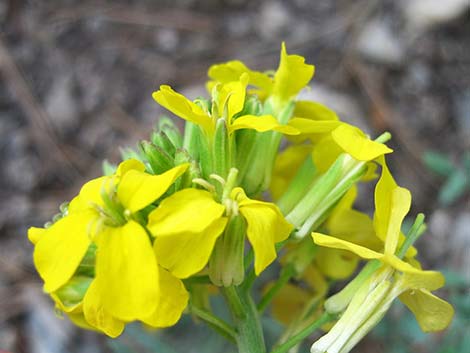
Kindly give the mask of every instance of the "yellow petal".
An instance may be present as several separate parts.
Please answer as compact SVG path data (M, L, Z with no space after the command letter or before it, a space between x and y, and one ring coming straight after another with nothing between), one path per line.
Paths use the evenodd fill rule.
M222 64L218 64L211 66L208 72L208 76L213 80L220 82L225 83L238 80L243 73L248 73L249 77L249 84L256 86L266 91L270 92L272 88L273 83L271 78L267 75L263 73L252 70L245 66L242 62L238 61L231 61Z
M158 299L158 303L155 310L149 317L142 320L145 323L153 327L166 327L174 325L180 318L188 303L189 295L184 286L182 281L172 275L167 271L160 267L159 270L159 285L161 294Z
M249 79L248 74L244 73L235 81L229 82L225 84L220 84L216 86L217 92L216 96L217 98L217 103L219 110L219 115L222 115L226 109L227 114L226 118L230 126L232 117L243 109L245 101L246 89L247 84Z
M335 112L329 108L324 105L317 102L309 101L297 101L295 104L294 116L318 121L339 121L339 118Z
M130 321L147 317L149 313L156 308L156 300L160 294L158 286L158 272L157 263L149 237L143 227L136 222L131 220L121 227L106 227L96 238L97 245L96 266L96 286L102 298L106 298L103 305L107 312L119 319L125 321Z
M335 142L346 152L358 160L363 161L370 161L382 155L393 152L393 151L384 144L370 140L359 128L343 123L332 132L332 136Z
M230 132L241 129L251 129L255 130L259 132L276 131L289 135L298 135L300 132L294 127L287 125L281 125L273 116L269 115L256 116L254 115L246 115L238 118L234 120L230 127Z
M103 206L103 201L101 197L102 190L114 187L113 177L103 176L89 181L83 185L77 197L74 198L70 203L68 207L68 212L71 213L82 211L86 209L92 208L96 206Z
M78 267L90 244L90 240L88 232L89 223L94 221L95 212L84 212L72 214L59 220L46 230L36 245L34 252L34 261L36 268L43 279L45 283L44 290L49 293L55 291L67 282L72 276Z
M340 200L337 204L332 211L330 218L335 217L335 214L340 213L343 211L347 210L351 210L354 203L357 197L357 186L353 185Z
M144 164L140 161L135 159L127 159L119 164L119 165L116 172L116 177L120 178L125 175L128 171L132 170L136 170L142 172L144 172L146 168Z
M288 186L295 176L299 168L313 149L311 145L291 145L277 155L271 180L270 190L274 200L278 200L287 189Z
M171 235L161 236L157 236L154 243L154 248L159 264L170 271L173 275L179 278L186 278L202 270L206 265L209 259L217 239L222 233L225 228L228 218L222 217L216 219L204 229L202 229L198 232L185 231L179 234L172 233ZM197 211L203 213L197 209L193 209L193 212Z
M86 323L103 332L110 337L114 338L120 335L124 329L124 322L112 316L109 311L105 307L105 302L112 299L112 297L108 298L103 295L99 288L99 285L95 279L91 284L87 291L84 299L83 310ZM117 292L112 296L118 296L121 292Z
M94 327L89 324L86 320L82 311L78 313L68 313L67 316L75 325L83 329L92 330L92 331L101 332L101 331Z
M214 130L214 125L212 119L196 104L189 100L181 94L173 90L170 86L162 85L159 91L154 92L152 96L158 103L179 117L183 119L201 126L206 131L211 134Z
M238 202L240 212L247 221L247 236L253 248L255 256L255 272L257 276L276 258L275 243L282 241L288 238L293 226L286 221L278 208L275 204L253 200L247 198L242 188L235 188L232 192L232 198Z
M319 173L325 173L329 168L343 151L335 142L331 136L332 135L326 135L314 145L313 154L312 154L315 165Z
M353 274L356 268L359 261L357 256L348 252L344 250L323 248L318 251L318 252L315 258L315 263L319 270L326 276L330 278L338 280L347 278Z
M158 208L153 211L149 214L149 219L148 228L154 236L161 237L183 233L185 232L198 233L202 232L210 226L214 221L222 216L226 208L215 201L212 194L203 190L189 188L177 192L162 201Z
M355 244L363 246L373 250L383 250L383 243L376 237L372 221L369 216L356 210L350 209L342 209L344 210L334 211L326 223L330 234L337 238L349 241Z
M318 245L330 248L348 250L365 259L383 259L383 254L374 251L364 247L354 244L350 242L339 239L332 236L328 236L323 234L314 232L312 235L314 242Z
M289 283L288 283L280 289L273 299L271 312L272 312L273 317L283 324L287 325L299 316L306 305L312 297L312 293L307 290ZM267 285L264 291L269 290L273 283Z
M445 281L444 276L440 273L436 271L424 271L418 268L416 268L405 262L401 260L397 257L392 255L386 254L382 260L402 273L401 277L402 285L407 288L412 289L416 289L420 288L430 290L435 290L440 288L444 285Z
M132 212L136 212L147 206L164 194L177 178L183 174L188 168L189 164L184 164L173 168L160 175L153 175L135 170L131 170L126 173L119 184L117 191L117 196L124 207Z
M71 213L98 206L105 206L101 196L103 192L112 192L121 178L128 172L132 170L142 172L145 170L145 165L141 162L135 159L129 159L120 163L114 176L103 176L92 180L84 184L81 189L78 196L71 201L68 208L68 212Z
M406 215L410 209L411 203L411 193L405 188L398 187L393 190L391 199L390 214L385 244L385 253L394 254L397 248L400 233L401 225Z
M35 245L37 244L37 243L42 237L46 232L46 228L30 227L28 230L28 238L31 243Z
M322 120L318 121L305 118L298 117L294 117L289 121L289 125L295 128L301 132L299 133L306 134L324 134L329 133L335 129L343 123L333 120Z
M314 72L314 66L305 64L305 60L302 56L296 55L288 55L286 51L285 43L282 43L279 67L276 72L274 78L273 94L280 98L282 101L287 100L298 94L300 90L308 84L313 76Z
M404 235L399 231L404 216L409 210L411 202L411 195L408 190L402 188L397 185L386 164L384 156L379 158L379 162L382 166L382 174L376 186L374 194L375 201L374 226L377 236L386 243L389 242L388 249L390 254L393 250L402 245L405 240ZM411 256L416 253L416 249L410 248L406 255ZM396 233L398 228L398 235Z
M454 309L450 304L429 292L425 290L412 290L405 292L399 296L400 300L413 312L421 328L425 332L439 331L448 327L454 314Z
M302 278L316 294L319 298L325 296L328 292L329 286L326 280L320 271L315 266L311 265L312 266L308 266L304 273L303 272Z

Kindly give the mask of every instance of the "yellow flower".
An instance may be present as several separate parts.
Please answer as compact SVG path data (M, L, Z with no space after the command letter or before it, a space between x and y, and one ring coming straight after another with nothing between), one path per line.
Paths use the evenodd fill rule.
M291 283L287 283L276 295L273 299L272 306L272 313L274 318L286 325L290 324L294 320L300 322L307 319L311 319L317 312L311 313L312 307L320 308L323 301L328 291L328 284L319 270L310 264L299 278L302 284L298 285ZM266 292L272 283L265 288Z
M262 100L272 95L277 100L283 102L287 101L299 93L310 81L314 73L314 66L305 64L305 59L298 55L289 55L286 50L285 43L282 43L281 49L279 66L273 77L263 73L254 71L247 68L241 61L232 61L222 64L214 65L210 67L208 74L212 80L208 84L208 88L211 90L213 86L219 83L225 83L237 80L243 74L248 74L249 79L248 84L259 88L253 91L260 96Z
M78 196L71 201L67 215L45 230L31 229L28 236L36 243L34 254L34 262L39 273L45 282L44 290L52 295L70 282L91 244L96 244L97 249L96 253L95 276L89 286L83 299L83 311L85 320L92 326L114 337L121 333L125 322L139 320L154 326L165 326L173 324L180 315L186 304L187 294L181 282L159 267L146 230L138 221L138 212L159 198L189 166L183 165L174 168L161 175L151 175L144 172L146 166L135 160L127 160L120 165L115 175L94 179L83 186ZM175 294L166 299L167 294Z
M240 113L243 109L246 96L246 88L248 81L248 74L244 73L232 81L216 84L212 90L213 96L213 102L211 112L206 112L196 104L166 85L160 86L160 90L153 93L153 98L161 105L179 117L185 120L201 126L206 133L210 136L214 134L217 121L220 118L224 118L227 124L228 133L230 134L239 129L252 129L259 132L272 131L278 131L287 134L299 134L295 128L281 124L271 115L263 115L259 116L251 115L245 115L235 118L236 114Z
M352 208L352 206L357 196L357 187L352 187L345 195L334 209L325 223L325 228L332 237L348 241L372 249L379 249L381 245L380 241L375 235L372 221L369 216ZM347 251L340 249L323 248L319 248L314 260L316 265L321 272L326 276L333 279L344 279L350 276L356 270L359 259L359 257Z
M241 188L234 188L229 198L222 204L215 201L212 194L207 191L195 189L187 189L177 192L166 199L149 216L148 228L156 238L154 248L160 264L178 278L186 278L202 270L207 263L214 247L215 242L224 230L228 219L225 214L236 214L240 213L247 223L247 237L253 247L255 255L255 271L258 276L276 257L276 253L274 244L284 240L289 236L292 226L285 221L278 208L271 203L249 199Z
M387 291L389 301L398 296L410 309L415 315L423 331L432 331L444 329L450 322L453 312L452 306L433 295L429 292L440 288L444 283L444 278L441 273L433 271L424 271L402 260L395 254L401 241L400 236L401 224L411 205L411 195L407 189L397 186L385 163L383 156L381 161L383 169L382 174L375 191L376 211L374 217L374 228L377 236L385 242L383 254L366 247L337 238L317 233L311 233L316 244L330 248L347 250L365 259L378 260L382 263L381 273L385 276L381 281L392 281L392 287ZM408 250L408 256L413 255L414 250Z
M313 151L313 157L315 165L320 172L325 172L333 163L341 153L345 152L349 154L358 161L369 162L385 154L394 152L384 144L371 140L358 128L345 123L342 123L317 142ZM301 131L300 125L293 125ZM310 130L303 130L308 132Z

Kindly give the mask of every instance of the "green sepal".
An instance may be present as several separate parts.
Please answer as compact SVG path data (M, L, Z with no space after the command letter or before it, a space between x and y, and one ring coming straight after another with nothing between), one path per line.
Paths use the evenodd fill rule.
M65 285L58 289L55 293L59 299L65 307L72 307L79 304L83 299L88 288L93 280L93 277L85 276L81 275L77 275L72 277Z
M174 184L175 188L175 192L176 191L193 186L192 185L192 180L196 178L200 178L201 177L199 168L198 163L194 161L186 150L182 148L176 150L174 162L175 166L182 165L180 164L190 163L190 167L182 176L177 179Z
M242 283L244 278L244 249L246 229L246 223L243 217L239 215L231 218L222 236L217 240L209 262L209 275L211 280L215 285L227 287L234 285L238 285Z
M136 159L137 160L142 161L142 157L138 152L131 148L127 147L125 148L119 148L122 160L132 159Z
M262 115L263 111L263 107L262 103L256 95L248 95L245 100L243 110L235 115L234 118L235 119L240 116L249 115L255 115L257 116Z
M94 276L95 272L95 264L96 252L97 248L95 244L91 243L86 252L75 273L75 275Z
M183 137L180 131L180 130L173 120L165 116L164 116L159 119L158 125L158 129L166 134L167 138L168 137L175 148L179 148L183 147Z
M111 176L112 175L116 172L117 168L117 166L111 163L107 160L105 159L102 164L102 167L103 175L107 176Z
M207 180L209 179L209 175L213 173L213 166L212 153L211 153L208 139L204 133L201 128L198 127L197 130L198 132L196 142L199 158L199 163L202 177ZM192 154L190 150L190 155L193 156L193 152Z
M213 165L213 172L225 179L231 166L231 156L229 136L225 119L218 119L216 125L213 144L212 143Z
M162 131L158 131L158 132L154 131L151 136L151 140L154 145L164 150L170 157L174 157L176 151L176 147L169 138L166 134L166 133Z
M236 149L235 158L236 161L235 166L239 171L239 176L240 180L243 180L245 175L251 170L250 163L250 158L251 152L254 148L258 133L254 130L250 129L242 129L234 132ZM246 191L245 187L242 186L245 190Z
M145 141L141 141L139 145L141 150L145 157L151 169L154 174L160 174L174 167L174 162L172 157L164 150L159 146L157 146L151 142Z
M325 198L327 195L339 181L341 177L344 160L346 159L346 155L342 153L324 174L319 177L308 192L305 195L297 204L291 212L287 215L286 219L292 223L298 228L300 228L310 215L317 210L320 204L326 201Z
M336 160L326 173L317 179L310 190L285 218L297 227L298 231L294 234L298 238L302 238L321 225L331 212L331 211L337 203L353 185L358 182L367 170L366 163L357 161L347 154L341 154Z
M276 204L277 204L283 214L286 214L291 211L300 200L304 196L314 180L316 172L316 168L313 162L311 154L309 154L306 158L304 162L297 172L293 179L289 184L286 190Z
M246 162L242 167L244 173L241 174L242 185L248 196L252 196L264 191L270 186L275 159L278 152L281 140L283 135L275 131L268 131L261 133L257 133L249 153L246 158ZM264 105L262 114L273 114L281 124L286 124L292 115L295 107L294 100L283 106L278 115L274 114L274 109L270 101L271 100L267 100Z
M199 106L203 111L209 115L212 109L212 102L209 100L202 97L197 97L193 102Z

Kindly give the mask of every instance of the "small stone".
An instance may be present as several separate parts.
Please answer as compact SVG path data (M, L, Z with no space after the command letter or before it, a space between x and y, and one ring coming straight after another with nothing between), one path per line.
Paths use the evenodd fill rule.
M179 44L179 36L177 31L173 29L168 28L165 28L158 30L156 34L156 41L159 48L166 52L171 52L177 49L177 48Z
M240 38L247 35L251 32L254 22L252 17L246 14L241 14L237 13L232 15L229 15L225 23L227 27L228 32L235 38Z
M448 241L450 234L453 220L447 211L442 209L437 209L439 210L434 211L429 218L428 225L429 232L425 235L426 239L429 238L429 241L426 241L426 253L430 259L435 260L441 258L446 254L449 249L449 243Z
M470 7L470 1L466 0L401 0L401 8L408 22L410 30L421 31L425 30L435 25L448 22L463 14L466 9Z
M35 157L29 155L25 155L14 158L12 158L4 162L4 174L6 179L11 187L17 190L27 192L33 190L39 181L37 176L37 172L40 167L38 161Z
M465 211L458 214L454 224L450 239L452 250L452 265L454 269L459 269L466 278L470 281L470 212L465 212Z
M366 58L380 63L393 65L400 64L404 57L404 49L400 41L397 39L396 34L392 33L392 30L384 21L374 20L365 25L359 37L357 44L358 51Z
M457 96L454 101L454 109L456 120L458 126L457 130L462 139L466 145L464 147L468 149L470 148L470 90L466 90Z
M455 248L466 247L470 248L470 212L461 212L457 217L455 221L452 237L453 243L457 246Z
M54 83L45 101L45 108L53 124L57 129L60 134L63 134L70 131L78 125L78 115L76 103L72 91L72 81L70 76L60 76Z
M74 328L67 319L62 319L55 314L54 308L51 300L47 298L38 286L29 285L25 288L23 294L24 299L28 308L28 316L26 324L26 337L28 337L28 345L32 352L41 353L62 353L69 342Z
M15 225L23 223L25 218L28 216L31 211L32 206L29 198L23 195L19 194L3 200L5 207L0 207L0 228L7 224Z
M429 87L432 78L432 74L430 68L422 62L414 62L409 66L408 71L409 80L411 81L410 89L413 91L422 91Z
M1 349L12 352L15 347L16 339L15 328L5 323L0 324L0 348L1 346L0 352L4 352Z
M259 21L257 21L258 29L261 36L266 39L274 39L285 32L288 28L291 22L291 17L287 8L282 3L275 1L265 2L261 7L259 17Z

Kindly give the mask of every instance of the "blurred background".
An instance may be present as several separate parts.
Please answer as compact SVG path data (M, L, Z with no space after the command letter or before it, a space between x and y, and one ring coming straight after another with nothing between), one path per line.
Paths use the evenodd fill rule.
M214 63L238 58L254 69L276 69L281 41L286 41L288 52L300 54L316 66L316 74L303 98L319 101L336 110L342 119L359 126L375 136L386 129L393 134L391 164L398 183L413 191L413 213L426 212L429 230L418 243L425 268L445 269L448 285L440 294L451 301L457 312L452 328L438 335L422 335L414 319L401 305L395 305L384 321L355 351L382 353L465 353L470 347L470 50L470 0L336 0L332 1L166 0L158 1L0 0L0 352L37 353L150 352L153 346L163 353L180 352L228 352L228 348L203 325L193 327L186 318L176 327L164 332L151 333L132 325L119 340L112 341L93 333L80 330L55 316L50 299L41 293L41 283L32 264L32 248L26 236L28 226L42 226L58 211L58 205L76 194L83 182L100 174L102 160L119 161L119 147L134 146L138 139L147 138L162 110L150 97L160 84L168 84L192 98L203 94L207 68ZM359 202L359 208L372 211L371 193ZM268 336L280 330L274 322L266 322Z

